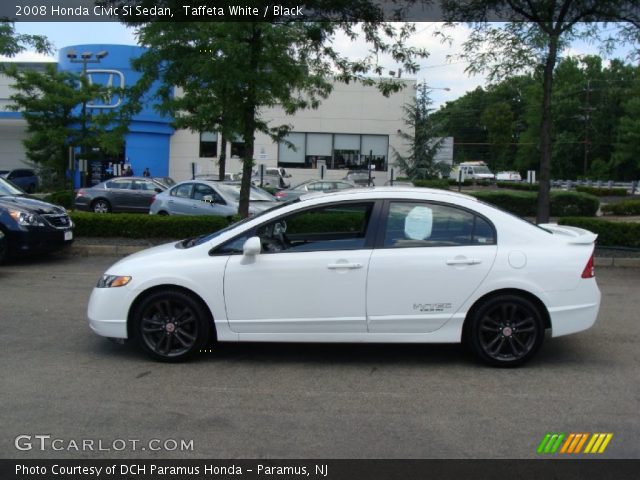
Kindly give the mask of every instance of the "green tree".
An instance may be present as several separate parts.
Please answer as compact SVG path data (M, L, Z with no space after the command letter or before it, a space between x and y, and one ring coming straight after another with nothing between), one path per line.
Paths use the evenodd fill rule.
M337 0L332 2L307 2L306 7L321 7L324 15L337 21L291 22L275 19L272 23L246 22L163 23L157 22L137 24L140 44L150 47L137 64L145 74L147 85L155 79L163 85L159 92L165 106L174 86L179 87L184 96L198 95L198 90L207 90L211 96L202 106L217 113L211 115L196 111L185 113L196 117L188 121L192 129L205 124L208 130L224 129L228 124L230 132L237 131L243 140L245 149L239 211L240 215L247 216L251 172L254 164L254 139L256 131L265 133L277 141L283 138L290 129L290 125L272 125L263 115L266 108L278 106L288 115L305 108L315 108L331 91L333 79L344 82L360 81L366 84L377 85L384 95L401 89L405 83L396 79L373 79L370 74L380 76L385 72L379 63L380 55L387 54L409 74L417 71L416 57L427 56L423 50L407 46L406 41L415 29L410 23L399 26L381 22L382 13L366 0L356 1ZM361 38L371 46L371 52L363 58L351 60L339 54L332 43L340 31L353 41ZM169 6L181 12L181 3L176 0L153 1L155 6ZM355 16L368 21L358 24L348 21ZM253 6L261 2L243 2Z
M28 48L32 48L39 53L47 54L51 53L52 47L46 37L39 35L18 34L15 30L14 23L4 20L0 20L0 55L12 57L24 51Z
M51 64L42 72L29 69L21 69L11 66L4 69L4 73L14 80L13 88L16 92L10 97L11 103L8 108L14 111L19 111L27 122L27 137L23 142L29 159L43 167L52 170L58 179L64 179L68 163L69 147L77 147L88 153L97 147L103 152L116 153L121 149L126 128L126 119L117 113L93 112L87 108L84 116L80 105L105 98L115 93L113 89L90 84L85 77L69 72L58 71L55 65Z
M492 157L488 165L495 171L506 170L511 162L509 158L511 143L513 139L513 131L514 115L509 104L505 102L497 102L491 104L483 111L481 119L487 130L487 139L490 146Z
M444 9L451 18L466 18L475 21L473 30L464 45L463 58L470 63L466 70L472 73L487 72L491 80L498 80L533 68L539 72L542 86L541 115L539 128L540 148L538 208L536 219L538 223L548 222L550 213L550 179L552 159L552 125L551 112L554 72L561 50L578 38L597 39L599 25L596 21L616 18L620 1L603 2L599 0L474 0L463 2L445 0ZM506 16L514 21L498 24L486 22L487 16L496 12L502 19Z
M633 93L624 104L624 115L621 119L619 128L617 132L617 140L612 158L611 168L617 173L616 178L627 180L638 180L640 177L640 84L636 83Z
M435 157L443 141L443 137L439 137L437 133L440 129L433 121L429 86L423 83L417 87L415 101L402 107L405 113L404 122L408 130L399 132L399 136L404 140L407 147L408 155L403 155L394 148L394 155L395 163L410 180L435 178L442 174L448 173L450 169L449 165L442 162L436 162Z

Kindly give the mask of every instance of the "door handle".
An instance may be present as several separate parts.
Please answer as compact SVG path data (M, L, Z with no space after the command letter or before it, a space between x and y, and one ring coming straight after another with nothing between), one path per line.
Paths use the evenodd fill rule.
M327 265L327 268L332 269L359 269L363 267L363 264L359 263L349 263L345 262L343 263L337 262L339 263L332 263Z
M480 259L470 258L456 258L454 259L450 259L446 261L447 266L448 265L473 265L480 264L481 260Z

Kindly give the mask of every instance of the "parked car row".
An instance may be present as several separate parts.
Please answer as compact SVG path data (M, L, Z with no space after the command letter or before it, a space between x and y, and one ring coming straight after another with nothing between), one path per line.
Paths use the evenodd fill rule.
M213 215L230 217L238 213L241 184L239 180L233 181L218 181L216 176L199 176L192 180L177 183L165 176L161 179L141 177L119 177L108 180L89 188L82 188L77 191L75 199L75 206L78 210L98 213L121 212L146 212L159 215ZM288 201L309 193L325 193L357 187L355 183L344 180L309 180L289 189L278 190L274 196L251 183L249 213L254 215L275 206L278 201ZM281 175L286 175L285 169L275 169Z

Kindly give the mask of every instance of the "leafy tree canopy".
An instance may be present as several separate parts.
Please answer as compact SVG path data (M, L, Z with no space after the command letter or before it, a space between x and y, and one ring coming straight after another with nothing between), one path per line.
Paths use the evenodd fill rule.
M136 64L145 74L139 89L143 90L159 79L161 86L159 90L160 108L175 115L177 125L196 130L218 130L237 133L242 137L245 147L239 214L247 216L250 179L253 162L255 132L262 132L277 140L282 139L290 129L290 125L272 125L264 115L264 109L277 106L289 115L303 108L315 108L330 93L333 80L347 83L357 81L378 87L383 94L387 95L404 87L405 83L394 78L384 78L383 57L389 57L407 73L416 73L418 66L416 59L428 55L424 50L408 46L406 42L415 29L412 24L393 24L381 22L382 12L367 0L335 0L327 2L313 1L305 2L305 9L315 7L326 16L326 21L300 22L275 19L271 22L137 23L140 44L150 48ZM353 60L341 54L334 44L337 34L345 35L349 40L366 42L371 50L362 58ZM158 6L181 8L181 3L175 0L153 1ZM365 21L359 24L350 22L356 17ZM262 2L244 2L251 6ZM173 97L174 87L178 87L178 93Z

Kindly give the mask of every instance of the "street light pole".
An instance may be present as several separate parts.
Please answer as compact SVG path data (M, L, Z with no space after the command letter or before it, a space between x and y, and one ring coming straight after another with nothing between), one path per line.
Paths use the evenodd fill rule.
M95 59L93 52L83 52L78 59L78 56L74 50L70 50L67 54L67 57L70 63L78 63L82 64L82 69L81 78L86 82L87 74L87 64L97 64L108 55L108 51L102 51L95 53ZM86 149L87 125L87 98L83 95L81 114L81 136L82 142L80 146L80 158L86 161ZM74 191L75 177L75 161L73 161L71 167L71 190Z

